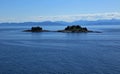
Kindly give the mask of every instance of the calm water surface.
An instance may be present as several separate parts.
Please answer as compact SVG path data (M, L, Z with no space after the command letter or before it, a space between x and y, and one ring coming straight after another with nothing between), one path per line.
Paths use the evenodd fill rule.
M103 33L62 33L52 32L34 33L30 33L22 32L23 30L28 29L32 26L28 26L20 25L22 26L10 25L0 25L0 74L120 74L120 26L118 25L114 25L108 26L110 25L94 26L96 25L90 26L86 26L91 30L101 31ZM43 28L51 30L63 29L66 26L43 26Z

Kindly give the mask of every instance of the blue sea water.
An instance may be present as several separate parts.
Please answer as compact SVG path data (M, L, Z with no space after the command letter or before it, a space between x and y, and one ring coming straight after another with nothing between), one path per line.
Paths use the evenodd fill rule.
M120 25L101 25L103 26L98 25L86 26L91 30L100 31L103 33L62 33L52 32L32 33L22 32L23 30L28 29L32 26L18 25L0 25L0 74L120 74ZM65 26L43 26L43 28L51 30L64 29Z

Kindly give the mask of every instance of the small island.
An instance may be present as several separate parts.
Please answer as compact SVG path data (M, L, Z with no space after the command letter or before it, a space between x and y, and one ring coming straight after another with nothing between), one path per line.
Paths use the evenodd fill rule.
M92 32L96 33L100 33L102 32L95 31L91 31L86 28L87 27L82 27L78 25L71 25L73 26L68 26L63 30L52 31L48 30L43 30L42 27L37 26L39 27L33 27L29 30L24 30L24 32L57 32L70 33L83 33Z
M91 32L93 31L89 31L86 27L82 27L78 25L74 25L72 26L68 26L63 30L58 30L58 32L77 32L75 33L82 32Z
M38 27L40 26L36 27L33 27L29 30L24 30L24 32L48 32L48 30L43 30L42 27Z

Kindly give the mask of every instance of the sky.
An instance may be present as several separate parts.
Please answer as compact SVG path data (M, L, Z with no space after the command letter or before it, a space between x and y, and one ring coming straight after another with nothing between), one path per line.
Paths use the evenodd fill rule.
M0 22L28 22L49 21L67 21L84 20L91 20L108 19L120 19L120 0L0 0Z

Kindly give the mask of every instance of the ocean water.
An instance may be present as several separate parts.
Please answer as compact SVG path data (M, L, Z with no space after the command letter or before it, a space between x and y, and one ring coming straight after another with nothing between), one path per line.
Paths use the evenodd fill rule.
M98 25L86 26L91 30L100 31L103 33L62 33L52 32L32 33L22 32L23 30L28 29L32 26L18 25L0 25L0 74L120 74L120 25L101 25L103 26ZM43 28L51 30L63 29L66 26L43 26Z

